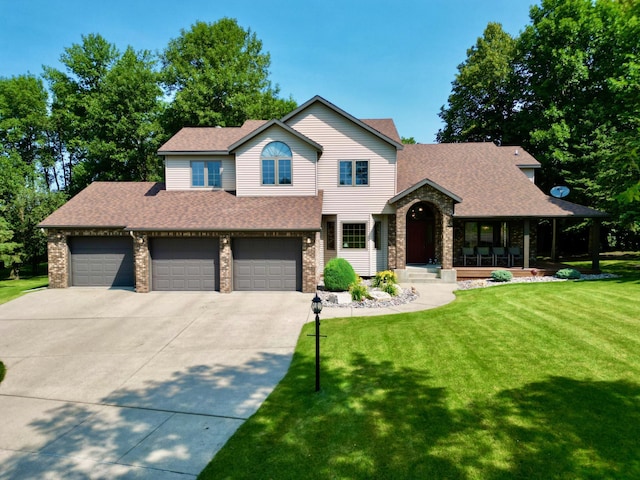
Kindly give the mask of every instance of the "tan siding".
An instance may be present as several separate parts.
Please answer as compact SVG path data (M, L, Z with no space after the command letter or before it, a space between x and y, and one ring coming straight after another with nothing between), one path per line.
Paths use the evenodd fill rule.
M236 189L235 180L235 161L233 156L192 155L177 155L175 156L168 156L165 160L165 182L167 190L203 190L203 187L195 188L191 187L191 178L190 161L196 161L219 160L222 162L222 189L231 191Z
M318 104L310 107L303 115L291 119L291 126L323 146L324 150L318 162L318 188L324 190L323 214L356 213L360 214L389 213L393 211L387 204L388 199L394 196L396 179L396 149L367 131L322 105ZM369 186L338 186L338 166L340 160L369 160Z
M308 195L313 196L317 195L316 172L316 163L317 155L316 150L306 142L277 127L266 130L236 151L236 160L237 196L303 196ZM281 141L287 144L292 151L292 185L262 185L261 172L261 154L264 147L272 141Z
M350 262L357 274L361 276L371 276L371 269L375 270L375 263L372 264L372 257L373 245L372 236L373 222L370 215L361 215L350 213L337 216L336 227L337 233L336 256L345 259ZM368 240L366 244L368 248L358 249L343 248L342 232L344 223L365 223Z
M535 182L535 169L533 168L521 168L521 171L528 177L531 182Z

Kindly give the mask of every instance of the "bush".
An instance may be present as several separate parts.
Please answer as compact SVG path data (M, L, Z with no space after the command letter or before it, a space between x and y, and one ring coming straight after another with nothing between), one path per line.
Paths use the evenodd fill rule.
M512 280L513 276L511 272L507 270L496 270L491 273L491 279L496 282L508 282Z
M369 294L368 295L368 290L366 285L362 283L361 279L358 276L357 282L352 283L349 287L349 291L351 295L352 301L361 301L367 298L371 298Z
M324 281L325 289L329 291L348 291L351 284L357 283L357 276L352 266L347 260L340 258L334 258L328 262L324 269Z
M0 361L0 384L4 378L6 370L6 368L3 363L3 362Z
M580 279L582 274L578 271L574 269L568 268L558 270L555 275L557 278L564 279Z
M392 284L397 284L397 278L396 273L390 270L385 271L377 272L375 276L372 280L372 286L376 287L380 287L383 285L391 283Z
M399 286L394 283L387 283L382 285L378 288L383 291L391 295L392 296L397 296L399 292Z

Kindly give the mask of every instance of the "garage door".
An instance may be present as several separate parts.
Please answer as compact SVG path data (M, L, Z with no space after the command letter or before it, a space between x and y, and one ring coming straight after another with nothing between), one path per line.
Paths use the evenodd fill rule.
M240 238L233 241L232 247L234 259L233 263L234 289L242 291L292 291L301 290L301 275L302 269L301 238Z
M219 289L217 270L219 248L217 239L209 238L151 238L152 276L152 290L173 291L212 291Z
M76 286L107 286L130 287L134 285L134 264L132 239L128 237L70 237L69 242L71 254L71 285Z

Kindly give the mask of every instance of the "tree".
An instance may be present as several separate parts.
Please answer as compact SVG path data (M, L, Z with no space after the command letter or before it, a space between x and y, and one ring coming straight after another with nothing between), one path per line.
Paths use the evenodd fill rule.
M162 77L167 93L174 96L166 112L165 127L171 135L184 126L239 126L248 118L279 118L297 106L292 99L278 99L279 87L271 84L269 78L270 54L262 52L262 43L251 30L244 30L234 19L224 18L214 23L196 22L189 31L182 30L179 37L171 40L162 55Z
M5 265L10 267L11 271L10 278L15 279L19 278L19 267L21 260L21 256L19 252L21 245L13 241L13 233L8 222L0 215L0 261Z
M75 44L66 49L60 60L66 66L66 72L45 67L45 75L49 81L54 98L52 105L52 123L57 126L59 155L67 162L66 172L71 193L76 193L94 180L133 180L142 181L159 179L161 174L160 164L155 154L163 135L159 120L162 114L161 91L154 68L155 62L148 51L136 52L129 46L123 54L99 35L82 36L82 45Z
M505 144L521 144L543 164L538 177L539 186L546 191L553 185L566 184L572 188L571 200L612 213L609 232L640 231L640 176L638 170L640 111L640 2L632 0L543 0L530 10L531 22L512 43L491 23L461 66L454 82L448 106L440 112L446 126L437 134L440 141L490 140Z
M484 32L475 45L467 51L467 60L458 66L458 73L452 84L452 92L448 99L448 107L442 107L439 116L445 123L445 127L437 133L437 142L490 141L500 144L512 142L515 138L513 120L518 111L518 98L514 94L514 84L513 65L516 49L516 41L502 29L501 24L489 23Z

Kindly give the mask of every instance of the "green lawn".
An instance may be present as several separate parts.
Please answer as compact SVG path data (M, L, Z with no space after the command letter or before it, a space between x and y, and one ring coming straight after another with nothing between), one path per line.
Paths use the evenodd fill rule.
M8 275L4 271L0 273L0 304L5 303L21 295L26 291L37 288L48 286L48 275L41 275L31 276L28 274L24 275L18 280L11 280L7 279Z
M314 342L311 323L303 331L289 372L257 413L247 421L201 474L204 479L244 478L259 479L383 479L640 478L640 260L634 258L602 263L603 268L625 273L623 278L606 281L518 284L458 292L456 302L440 308L415 314L322 321L322 391L314 393Z

